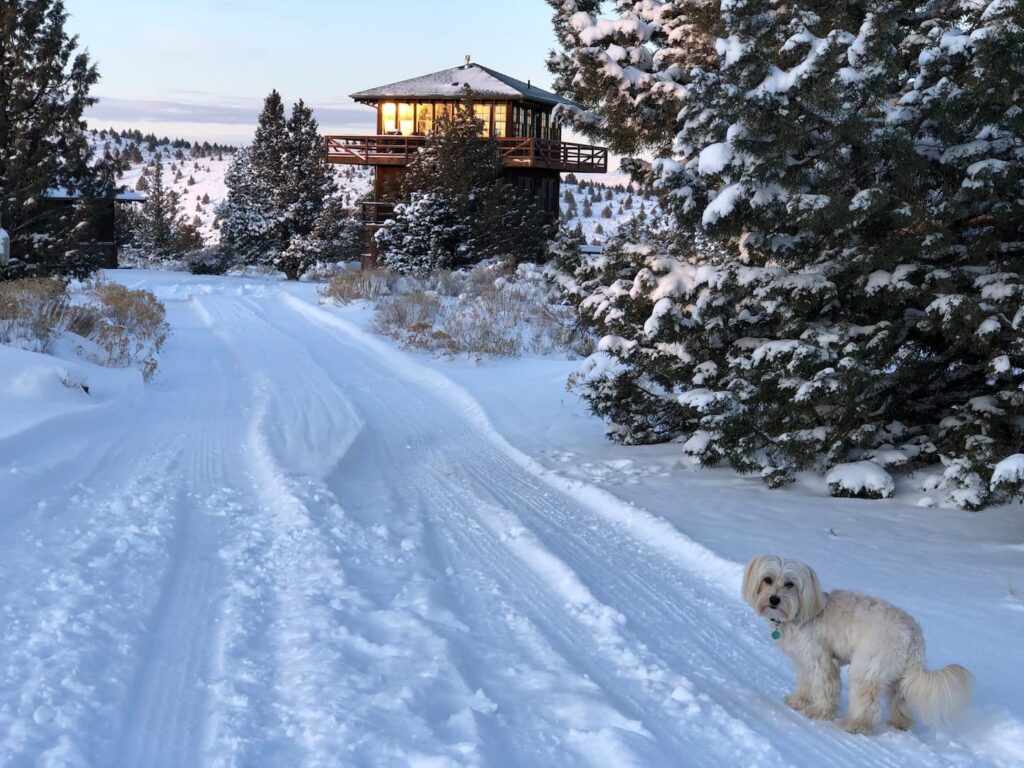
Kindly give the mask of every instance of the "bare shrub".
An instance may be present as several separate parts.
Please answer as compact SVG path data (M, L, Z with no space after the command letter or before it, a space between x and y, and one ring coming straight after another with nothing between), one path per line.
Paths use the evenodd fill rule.
M439 297L433 293L418 291L382 300L378 305L373 322L373 329L377 332L406 342L410 333L420 333L434 326L440 312L441 304Z
M157 368L156 356L164 344L170 328L165 320L165 308L152 292L141 290L130 290L121 285L113 283L102 283L94 286L93 293L98 302L97 309L100 321L96 323L89 336L103 348L107 356L105 364L114 367L126 367L135 364L141 371L145 380L150 380Z
M373 300L389 294L394 286L397 277L394 273L384 270L346 270L332 277L320 293L322 299L331 301L339 305L346 304L352 301L363 299Z
M422 291L435 292L440 296L449 297L456 297L463 291L466 278L465 273L448 270L437 270L424 277L417 279Z
M520 294L512 290L503 290L492 283L490 287L473 296L468 295L446 308L441 319L440 327L451 340L451 346L459 352L480 356L517 357L523 353L522 327L529 307L523 302Z
M468 271L442 272L419 278L402 278L395 289L398 294L379 301L373 324L373 330L399 340L407 346L447 355L467 354L476 357L517 357L527 353L540 354L565 353L580 356L593 352L593 335L578 325L571 308L553 302L550 289L539 273L521 269L518 274L501 264L479 265Z
M52 278L26 278L18 280L0 283L0 342L37 352L49 352L56 337L62 332L70 301L66 286L62 281Z

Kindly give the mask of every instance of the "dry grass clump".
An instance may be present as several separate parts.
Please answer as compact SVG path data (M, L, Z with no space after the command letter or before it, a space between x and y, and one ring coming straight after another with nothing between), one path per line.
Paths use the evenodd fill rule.
M141 370L145 379L149 380L157 369L156 357L167 338L169 327L165 320L165 308L152 292L144 290L130 290L121 285L113 283L102 283L95 286L93 293L98 303L96 308L100 319L90 336L104 349L107 355L106 365L113 367L127 367L134 364Z
M476 357L517 357L526 353L543 354L563 352L575 355L586 355L592 351L593 342L587 332L578 325L570 308L550 303L545 285L536 281L515 279L511 273L487 267L476 267L468 273L444 276L439 281L428 278L421 282L440 287L460 283L461 289L452 300L439 290L419 290L386 298L379 302L373 325L374 330L397 339L407 346L447 355L465 354Z
M390 293L398 278L394 273L384 270L346 270L332 277L320 292L321 299L332 301L339 306L360 299L375 300Z
M169 331L164 307L151 292L140 290L130 290L118 284L93 283L83 295L85 303L72 303L67 287L62 281L50 278L28 278L20 280L0 283L0 342L37 352L50 352L56 339L64 333L70 333L93 341L103 353L95 362L112 367L138 366L147 380L151 378L157 367L156 355L160 351Z
M416 333L433 326L441 309L441 299L433 292L415 291L410 293L387 298L379 303L372 324L373 330L403 341L409 333Z
M55 339L63 330L70 302L65 284L59 280L51 278L27 278L8 282L0 282L0 342L37 352L49 352Z

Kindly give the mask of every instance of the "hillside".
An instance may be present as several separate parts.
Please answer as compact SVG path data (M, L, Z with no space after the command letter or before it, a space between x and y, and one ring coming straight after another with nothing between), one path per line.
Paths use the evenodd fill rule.
M109 156L122 164L118 182L132 190L145 191L139 188L142 175L155 156L159 155L164 165L164 184L181 195L185 213L191 218L197 217L201 234L208 244L219 242L219 224L216 213L217 206L226 196L225 176L236 147L145 136L138 132L109 130L90 130L92 144L97 157ZM662 216L654 198L646 199L631 189L576 178L569 173L562 185L561 209L563 221L571 228L579 227L588 243L600 244L617 232L619 228L642 212L653 222ZM348 205L352 205L371 190L372 169L354 166L336 166L339 188Z
M120 162L122 169L117 178L119 183L133 190L145 192L140 186L140 178L155 156L159 155L164 165L163 180L165 185L181 195L184 211L190 218L197 217L201 234L208 244L219 242L219 224L215 210L227 193L224 179L236 147L144 136L136 132L107 130L91 132L93 146L97 157L109 156ZM349 166L337 166L337 174L342 196L350 206L369 191L372 180L369 169Z

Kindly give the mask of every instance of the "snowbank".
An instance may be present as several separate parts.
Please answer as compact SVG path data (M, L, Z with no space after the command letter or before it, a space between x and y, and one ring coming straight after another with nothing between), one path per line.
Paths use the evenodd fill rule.
M892 476L873 461L859 461L838 465L828 472L825 479L832 496L876 499L889 498L894 494L895 486Z
M55 350L58 354L67 353L68 358L27 351L0 344L0 412L5 416L0 422L0 438L5 438L31 428L35 425L60 416L114 402L129 404L141 397L143 385L141 373L134 369L112 369L73 359L62 339Z

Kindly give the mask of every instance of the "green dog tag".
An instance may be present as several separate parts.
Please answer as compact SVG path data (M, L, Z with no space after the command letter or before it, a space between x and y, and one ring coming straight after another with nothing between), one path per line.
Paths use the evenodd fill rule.
M774 630L771 635L772 639L777 640L781 637L780 633L778 630Z

